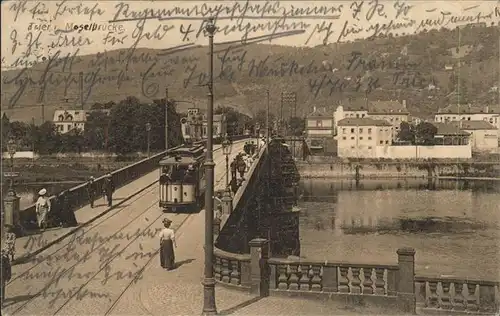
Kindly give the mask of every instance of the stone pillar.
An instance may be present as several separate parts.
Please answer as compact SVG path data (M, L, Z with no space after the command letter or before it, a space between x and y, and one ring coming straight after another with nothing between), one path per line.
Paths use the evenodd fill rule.
M267 239L257 238L249 241L251 259L250 263L251 285L251 293L259 296L260 297L265 297L269 295L269 278L268 265L267 261L269 257L269 243Z
M9 190L6 197L4 199L4 212L2 222L6 225L10 225L19 230L19 219L20 205L19 203L20 199L13 190Z
M214 237L219 235L220 231L221 219L219 217L215 217L213 223L213 229Z
M414 281L415 273L415 250L412 248L401 248L397 250L399 270L397 276L397 294L400 306L404 312L409 313L416 314L416 301Z
M222 202L222 214L224 215L228 215L228 216L232 213L233 207L233 200L231 194L232 193L228 190L225 190L223 194L223 196L221 200Z

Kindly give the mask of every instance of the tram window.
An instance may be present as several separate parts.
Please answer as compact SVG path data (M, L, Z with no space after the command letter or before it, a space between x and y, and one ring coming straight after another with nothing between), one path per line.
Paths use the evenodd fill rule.
M165 168L164 171L165 172L170 176L171 180L175 182L184 180L183 179L187 168L187 166L179 165L173 165L175 166L170 166Z

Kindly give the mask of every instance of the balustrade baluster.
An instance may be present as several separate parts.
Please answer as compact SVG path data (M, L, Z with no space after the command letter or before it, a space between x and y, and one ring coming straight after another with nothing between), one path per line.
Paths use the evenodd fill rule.
M299 265L295 264L290 264L289 267L289 275L288 282L289 284L288 289L291 290L298 290L299 288L299 281L301 274L299 271Z
M237 260L233 260L229 263L231 264L230 281L231 284L239 285L241 280L240 277L240 262Z
M363 268L363 274L364 278L363 285L363 294L374 294L373 286L372 273L372 268Z
M311 281L311 291L321 291L322 289L322 283L321 270L321 266L315 266L317 265L313 266L312 267L310 271L311 275L310 283Z
M230 269L229 260L224 258L222 258L221 261L222 264L221 269L221 281L225 283L229 283L230 281Z
M453 310L462 311L466 309L465 300L463 293L463 285L464 284L455 282L453 286L454 286L454 294L452 302Z
M451 309L452 305L451 305L450 286L450 282L444 281L442 281L441 284L442 291L442 295L440 297L441 300L440 307L444 309Z
M467 302L466 306L468 311L476 311L478 310L478 306L476 294L476 284L467 283L467 292L468 296L466 302Z
M278 276L277 280L278 284L277 283L277 288L283 290L287 290L288 288L288 266L286 265L277 265L277 272Z
M349 293L349 281L347 276L348 274L349 268L347 267L339 267L340 272L339 283L339 292L342 293Z
M350 293L361 293L362 291L361 281L360 276L360 271L361 269L357 267L351 267L352 276L351 283L351 289Z
M375 294L379 295L383 295L385 294L385 290L384 271L386 269L380 268L375 268L375 277L376 275L375 284Z
M309 273L310 267L307 265L301 265L299 271L300 271L299 288L301 290L309 291L310 289L310 277Z
M437 308L439 306L437 290L438 282L436 281L428 281L429 289L430 292L429 295L427 302L427 307Z
M214 270L214 277L215 279L220 281L221 279L221 259L217 257L215 257Z

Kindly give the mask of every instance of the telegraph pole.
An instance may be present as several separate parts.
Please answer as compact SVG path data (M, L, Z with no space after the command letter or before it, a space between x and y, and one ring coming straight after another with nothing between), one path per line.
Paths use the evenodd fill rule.
M84 84L83 72L79 72L79 83L80 97L81 109L84 110L84 94L83 90Z
M266 135L267 139L267 143L269 146L270 138L270 92L268 88L267 93L267 103L266 120L266 125L267 131Z
M165 150L168 150L168 88L169 87L165 88Z
M214 168L215 164L213 160L213 111L214 104L213 83L214 79L213 72L213 39L216 28L212 17L207 21L206 30L209 36L209 79L208 86L209 90L208 95L207 124L207 139L206 160L204 164L206 172L205 212L205 258L204 279L202 283L204 288L204 301L202 315L216 315L217 313L215 298L215 281L213 267L213 259L214 243L213 228L214 212L213 208L214 188Z

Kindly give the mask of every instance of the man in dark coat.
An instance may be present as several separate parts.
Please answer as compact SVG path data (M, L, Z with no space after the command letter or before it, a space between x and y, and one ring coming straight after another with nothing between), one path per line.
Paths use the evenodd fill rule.
M90 203L91 208L95 207L94 206L95 195L96 193L95 185L94 181L94 177L91 176L87 184L87 190L88 196Z
M112 178L111 174L108 173L104 181L104 192L108 202L108 207L111 207L112 205L112 196L115 190L115 187Z
M246 169L246 164L243 158L242 159L241 155L237 161L237 168L240 175L240 178L243 180Z
M60 225L64 227L74 227L78 225L74 211L72 207L71 208L70 200L68 194L69 194L68 190L64 190L58 197L57 202L58 200L59 209L58 209L60 221Z
M2 249L1 252L1 271L0 280L2 284L1 293L1 299L2 305L3 307L3 303L5 300L5 292L6 284L11 278L11 263L8 257L8 255L6 251Z
M250 145L251 146L250 149L250 153L252 157L254 155L256 151L256 147L253 141L252 141Z
M231 173L231 179L236 179L237 173L237 159L238 155L235 159L234 158L230 165Z

